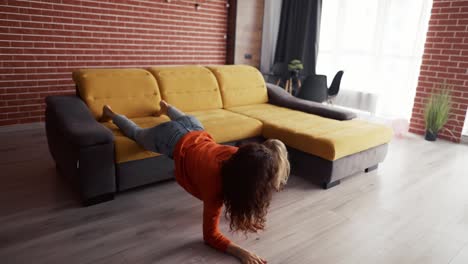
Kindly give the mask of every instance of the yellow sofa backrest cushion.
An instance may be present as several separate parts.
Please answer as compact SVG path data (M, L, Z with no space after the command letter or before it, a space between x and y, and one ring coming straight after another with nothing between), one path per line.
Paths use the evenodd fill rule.
M145 70L139 69L84 69L73 72L73 78L77 86L78 92L81 98L85 101L94 117L98 120L102 115L102 107L107 104L111 106L113 110L130 118L150 116L159 110L159 103L161 99L157 83L152 74Z
M178 66L164 67L153 67L148 70L154 75L158 82L163 99L183 111L191 111L217 109L222 108L222 101L217 81L211 71L204 67L200 66Z
M257 69L251 66L243 65L226 65L222 66L209 66L208 68L213 72L217 79L219 84L224 107L226 108L238 106L255 104L266 103L268 102L268 98L266 86L263 76Z

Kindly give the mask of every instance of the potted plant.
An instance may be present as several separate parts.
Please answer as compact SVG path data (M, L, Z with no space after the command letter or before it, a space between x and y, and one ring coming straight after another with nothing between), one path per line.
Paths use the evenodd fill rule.
M288 65L288 69L291 73L291 76L298 77L301 70L303 70L303 65L301 61L296 59L293 59Z
M450 115L451 106L451 102L450 87L446 83L440 84L440 89L436 92L432 92L429 98L425 107L424 115L425 125L426 130L425 139L429 141L435 141L439 132L441 131L448 120Z

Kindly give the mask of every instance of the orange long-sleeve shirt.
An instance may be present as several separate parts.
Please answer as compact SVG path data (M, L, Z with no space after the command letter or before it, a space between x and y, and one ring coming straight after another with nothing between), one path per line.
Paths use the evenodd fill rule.
M225 252L230 242L219 230L218 226L223 204L222 198L221 177L220 171L222 162L228 159L237 151L237 147L221 145L216 143L208 133L203 131L195 131L187 134L178 142L174 151L175 171L175 176L178 183L188 192L197 198L203 201L203 237L205 242L209 245L221 251Z

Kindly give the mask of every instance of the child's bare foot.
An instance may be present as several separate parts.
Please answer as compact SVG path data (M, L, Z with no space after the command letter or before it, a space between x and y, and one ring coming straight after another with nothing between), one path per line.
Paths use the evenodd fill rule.
M159 112L156 113L156 116L167 115L167 111L169 106L169 104L163 100L161 100L160 103L160 108Z
M103 108L103 114L100 120L102 122L106 122L112 119L112 118L115 114L112 110L110 106L109 105L105 105Z

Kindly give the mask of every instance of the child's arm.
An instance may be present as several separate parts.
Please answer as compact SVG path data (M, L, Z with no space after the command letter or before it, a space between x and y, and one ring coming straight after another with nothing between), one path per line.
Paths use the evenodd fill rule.
M261 258L255 254L231 242L228 246L226 252L227 253L238 258L241 262L242 263L267 264L267 261Z
M221 213L222 209L222 202L214 202L212 203L208 202L204 202L203 221L203 237L205 242L209 245L221 251L226 252L227 247L231 243L229 239L224 236L219 230L218 226Z
M232 242L222 234L219 230L218 226L221 213L222 209L222 202L210 203L204 202L203 223L203 233L204 241L209 245L214 248L227 253L238 258L243 263L247 263L262 264L266 263L266 261L254 254Z

